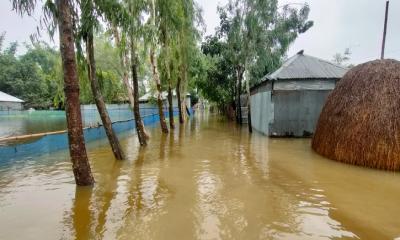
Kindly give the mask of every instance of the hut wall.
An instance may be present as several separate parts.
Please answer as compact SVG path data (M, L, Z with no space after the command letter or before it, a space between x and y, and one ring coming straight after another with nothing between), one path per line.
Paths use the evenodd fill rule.
M336 80L333 79L329 80L321 80L305 79L303 80L278 80L274 82L274 90L332 90L334 89L336 84Z
M319 116L328 95L335 87L337 79L296 79L292 80L284 80L268 81L261 84L251 89L251 104L252 126L254 129L266 135L273 136L288 136L301 137L308 136L314 133Z
M269 91L273 90L272 89L272 82L270 81L267 81L260 83L258 86L251 88L251 95L255 95L255 94L264 92Z
M275 107L274 110L274 118L269 130L270 132L269 136L288 136L301 137L308 136L314 133L318 119L324 104L331 90L274 90L272 98Z
M274 106L272 102L271 101L271 91L264 91L262 92L258 92L252 95L251 96L251 109L252 127L256 130L266 135L269 135L269 126L270 122L272 122L274 115Z
M22 103L16 102L0 102L0 111L17 110L23 110L23 108Z

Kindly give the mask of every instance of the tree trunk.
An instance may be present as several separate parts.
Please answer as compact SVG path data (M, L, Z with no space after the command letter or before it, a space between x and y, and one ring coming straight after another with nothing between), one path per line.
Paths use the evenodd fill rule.
M114 26L113 29L116 44L120 49L121 50L120 57L120 63L123 70L123 82L127 90L128 97L130 104L131 107L134 113L134 104L135 106L134 93L131 85L129 82L129 75L128 68L129 62L128 55L120 48L122 48L119 34L117 27ZM143 126L145 138L149 140L149 137L145 130ZM137 70L137 65L136 68Z
M161 127L163 133L167 133L169 132L168 127L166 123L163 108L163 103L162 94L161 83L158 71L157 64L157 60L155 57L155 47L156 41L154 41L150 49L150 60L152 68L153 78L156 84L157 90L157 102L159 114L159 118ZM151 13L151 18L153 27L156 28L156 17L155 0L152 0L151 3L152 12Z
M237 105L236 103L237 111L237 121L241 126L242 122L242 116L241 105L241 101L240 97L241 95L241 91L242 85L241 85L243 74L240 66L238 66L236 71L237 73Z
M161 127L163 133L167 133L169 132L168 127L166 123L165 117L163 109L163 103L162 94L161 83L158 72L157 63L155 58L155 54L153 46L150 52L150 59L151 61L153 78L156 84L157 90L157 102L159 114L159 118Z
M251 107L249 102L248 105L248 129L251 134L253 132L252 129L251 112ZM249 100L250 102L250 99Z
M87 35L86 39L87 59L88 71L88 75L91 86L92 93L99 113L107 136L114 155L116 159L120 160L124 159L123 152L121 148L120 143L112 127L112 123L106 108L103 97L101 93L99 85L96 74L96 68L94 54L93 37L92 28Z
M169 51L170 51L168 39L168 32L166 28L166 27L165 23L161 28L162 34L162 41L163 45L162 46L166 51L166 57L164 58L164 62L167 74L168 90L168 103L169 119L169 123L170 129L175 129L174 119L173 102L172 84L171 73L173 70L174 66L169 56Z
M137 62L138 62L136 53L135 42L134 38L131 33L131 40L130 44L131 48L131 63L132 79L133 85L134 111L134 115L137 133L140 145L142 146L146 146L147 144L147 134L146 134L143 122L141 118L139 104L139 95L138 78L137 67L138 69Z
M181 91L181 78L179 75L177 82L176 91L178 104L179 116L179 120L180 124L182 124L184 123L184 119L182 106Z
M66 101L66 115L68 132L69 148L75 180L76 184L82 186L93 185L94 181L87 155L83 133L81 113L79 98L79 82L77 72L77 68L75 56L74 40L70 1L66 0L57 0L58 10L58 19L60 43L60 50L62 59L64 78L64 89Z
M247 82L247 87L246 85L247 90L248 102L247 100L248 116L248 127L249 133L252 133L252 129L251 112L251 99L250 84L249 80L245 81Z
M188 77L187 66L188 65L184 64L183 78L182 78L183 80L181 84L181 85L182 106L183 117L185 122L187 121L189 116L190 116L190 111L189 113L188 107L186 103L187 103L187 96L186 98L187 89ZM183 82L184 85L182 85ZM184 114L185 113L187 114Z
M173 96L171 84L170 80L169 79L168 94L168 99L169 115L169 124L171 129L175 129L174 119L173 102Z

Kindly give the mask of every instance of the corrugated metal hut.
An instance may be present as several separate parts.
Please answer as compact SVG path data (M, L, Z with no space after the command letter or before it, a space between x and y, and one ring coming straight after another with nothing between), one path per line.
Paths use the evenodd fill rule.
M261 83L251 88L251 107L252 127L256 130L270 136L281 136L306 137L312 135L315 129L318 118L329 93L335 88L336 82L340 80L347 71L346 68L318 58L306 55L301 51L294 56L290 58L276 71L264 77Z
M17 110L22 110L23 108L22 104L24 101L0 91L0 111Z

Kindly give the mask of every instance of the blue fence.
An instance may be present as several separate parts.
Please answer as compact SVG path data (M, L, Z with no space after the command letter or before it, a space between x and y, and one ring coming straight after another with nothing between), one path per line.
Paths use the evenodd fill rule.
M68 140L67 133L59 133L61 134L46 135L28 143L18 143L6 146L0 146L0 163L4 163L28 156L35 156L59 150L68 148ZM106 137L105 129L100 125L99 127L86 128L84 131L85 142L101 139ZM142 115L142 119L145 125L151 125L159 122L158 109L154 108L155 109L145 109L141 110ZM122 133L135 128L135 122L133 118L128 120L118 121L113 123L113 128L116 133ZM174 109L174 116L178 115L178 109ZM169 116L168 111L164 111L167 118Z

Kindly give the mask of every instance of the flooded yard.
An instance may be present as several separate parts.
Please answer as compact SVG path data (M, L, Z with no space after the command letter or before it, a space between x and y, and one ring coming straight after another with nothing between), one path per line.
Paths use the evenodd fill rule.
M88 146L89 156L96 181L94 188L75 187L67 150L36 157L17 160L0 166L0 239L230 239L335 239L339 238L356 239L393 239L400 236L400 174L356 167L324 159L313 152L310 147L310 139L272 139L257 133L249 135L246 127L240 128L213 115L201 114L194 117L189 123L170 134L161 136L159 128L147 128L152 136L148 147L139 150L137 139L133 132L121 136L122 145L128 156L127 161L115 161L106 140L92 142Z

